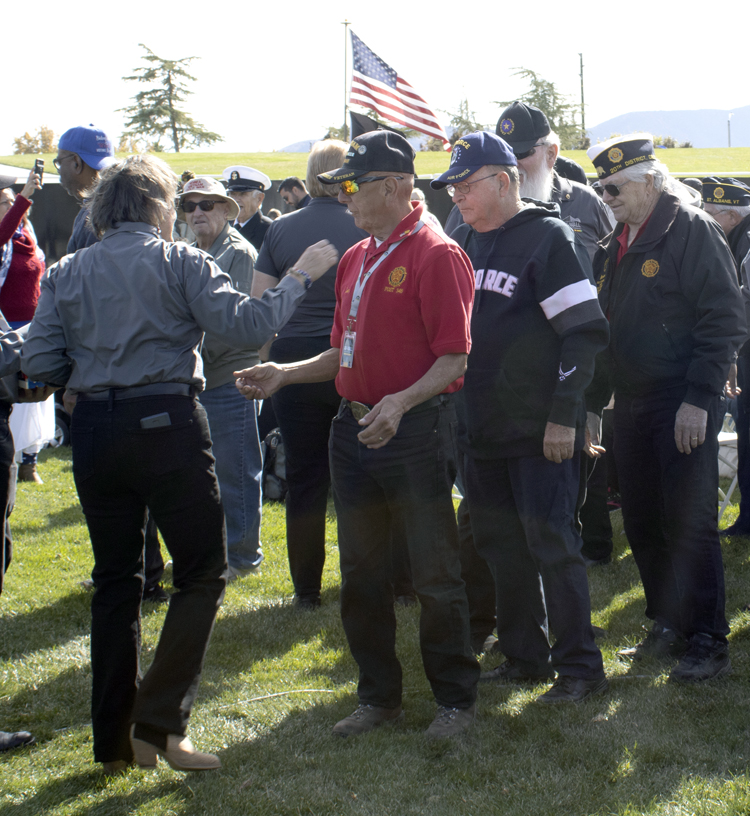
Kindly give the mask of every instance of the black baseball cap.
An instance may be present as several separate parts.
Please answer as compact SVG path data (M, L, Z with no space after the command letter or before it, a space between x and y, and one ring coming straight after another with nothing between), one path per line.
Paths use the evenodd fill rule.
M322 184L335 184L360 177L372 171L399 172L415 175L414 160L415 152L407 140L398 133L382 130L362 134L351 142L342 167L316 176Z
M496 134L506 141L510 145L517 156L527 152L536 145L539 139L547 136L552 131L545 113L538 108L519 101L515 101L501 113L496 128Z

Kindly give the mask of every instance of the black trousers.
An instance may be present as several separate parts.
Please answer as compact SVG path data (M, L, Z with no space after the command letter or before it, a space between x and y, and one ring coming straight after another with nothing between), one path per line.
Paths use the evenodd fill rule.
M737 411L736 422L738 465L737 472L740 495L740 511L734 526L740 534L750 534L750 356L745 355L739 357L737 362L738 370L738 385L742 390L737 400Z
M226 576L226 543L224 521L205 411L195 399L185 396L155 396L119 401L78 401L74 412L72 430L74 476L93 546L95 591L92 601L92 714L95 761L130 760L129 725L135 723L137 736L165 748L167 734L185 734L214 620L224 592ZM140 606L144 577L144 539L148 506L173 560L175 588L152 664L142 681L140 677ZM141 418L167 412L172 424L147 430L140 427Z
M709 409L705 442L687 455L679 452L674 441L675 416L682 402L685 391L683 387L636 398L616 395L614 412L615 434L614 450L619 480L624 527L644 587L647 617L688 637L699 632L725 642L729 629L725 616L724 570L717 526L718 466L718 434L724 414L724 398L717 396Z
M451 397L443 396L440 405L403 415L396 435L382 449L370 450L356 438L361 428L344 403L332 426L330 442L331 469L338 522L340 559L342 576L341 615L349 646L359 668L358 695L361 703L392 708L402 703L402 671L395 651L396 623L393 600L392 524L405 533L415 590L420 603L420 646L424 668L438 705L467 708L474 703L480 667L470 649L468 604L460 571L457 529L451 494L456 474L455 451L456 416Z
M17 466L14 460L14 444L8 421L12 408L10 403L0 402L0 505L3 509L2 517L4 526L3 531L3 544L0 550L0 594L2 591L4 574L11 562L12 556L12 541L9 522L9 517L14 506Z
M319 600L322 574L325 561L325 527L328 495L331 481L329 468L328 443L331 423L338 410L341 400L332 381L328 382L286 386L273 396L273 406L284 443L288 491L286 502L287 546L290 569L296 597ZM320 337L279 339L272 345L270 358L273 362L282 363L294 362L316 356L331 348L328 336Z

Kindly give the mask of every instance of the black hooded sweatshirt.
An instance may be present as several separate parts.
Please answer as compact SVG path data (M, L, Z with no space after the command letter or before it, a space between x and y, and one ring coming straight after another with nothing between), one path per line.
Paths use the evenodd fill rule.
M576 239L573 231L559 217L558 205L527 201L525 208L496 230L481 234L464 224L452 236L467 251L475 271L475 296L471 324L472 344L463 389L459 395L459 445L470 456L485 459L542 455L546 422L577 428L576 449L583 447L586 411L583 394L592 377L596 354L608 344L608 325L597 300L588 253Z

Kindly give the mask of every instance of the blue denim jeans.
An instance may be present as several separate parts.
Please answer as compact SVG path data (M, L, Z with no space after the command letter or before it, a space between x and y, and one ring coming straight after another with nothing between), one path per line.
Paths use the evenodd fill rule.
M226 521L227 537L227 554L229 566L241 570L257 566L262 560L260 533L262 496L262 460L257 421L257 405L255 401L248 401L237 391L234 381L200 393L200 400L206 411L210 427L217 474Z

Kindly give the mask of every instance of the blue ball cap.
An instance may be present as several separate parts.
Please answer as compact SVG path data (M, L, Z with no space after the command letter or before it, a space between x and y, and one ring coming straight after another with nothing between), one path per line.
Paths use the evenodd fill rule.
M92 125L74 127L65 132L58 141L58 149L77 154L88 166L97 171L101 170L115 163L113 144L104 131Z
M512 149L502 138L492 133L484 131L478 131L460 138L455 142L451 155L449 170L430 182L432 189L440 189L460 182L467 179L485 165L506 165L517 166L517 161Z

